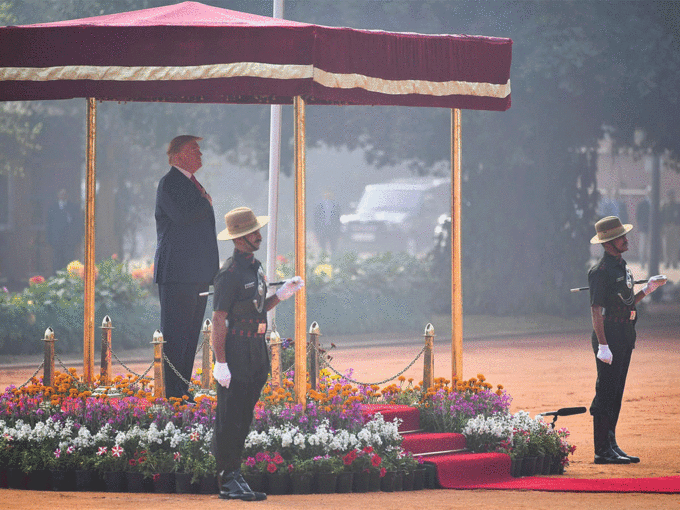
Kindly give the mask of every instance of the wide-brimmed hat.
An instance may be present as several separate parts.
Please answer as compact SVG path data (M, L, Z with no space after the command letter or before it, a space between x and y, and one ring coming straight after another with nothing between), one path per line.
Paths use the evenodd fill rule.
M269 221L269 216L255 216L252 210L246 207L239 207L228 212L225 216L226 229L220 232L217 237L218 240L229 240L244 236L257 230L266 225Z
M633 229L633 225L629 224L622 224L620 219L615 216L607 216L596 222L595 226L596 234L590 241L591 244L605 243L611 241L628 233Z

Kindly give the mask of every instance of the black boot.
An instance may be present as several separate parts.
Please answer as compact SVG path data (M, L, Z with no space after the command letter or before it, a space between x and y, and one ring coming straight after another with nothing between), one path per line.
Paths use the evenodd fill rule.
M609 429L609 441L613 451L619 455L619 456L628 458L631 463L639 463L641 458L629 455L622 451L618 445L616 439L615 435L615 431Z
M256 492L251 489L243 478L239 469L226 473L221 471L219 478L220 491L219 496L222 499L232 499L244 501L261 501L267 498L266 493Z
M630 464L630 459L626 457L621 456L614 451L609 441L609 422L606 417L599 415L593 415L594 435L594 445L595 449L594 464Z

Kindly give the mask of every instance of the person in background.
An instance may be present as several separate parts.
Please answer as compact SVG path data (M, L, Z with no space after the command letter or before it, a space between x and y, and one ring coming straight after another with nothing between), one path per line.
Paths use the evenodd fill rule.
M314 218L314 231L320 245L321 251L331 255L335 252L340 231L340 212L338 204L333 199L333 194L328 191L324 193L323 200L318 203L315 209Z
M680 202L676 202L674 190L668 190L667 195L667 199L661 207L661 215L663 228L664 250L664 260L667 268L677 268L680 260Z
M641 266L644 267L649 261L649 244L650 223L651 205L649 197L649 188L643 199L638 204L636 208L636 219L638 238L638 256Z
M219 258L214 214L211 197L195 178L195 173L202 167L201 152L198 142L202 138L191 135L181 135L171 140L167 153L171 167L168 173L160 179L157 190L155 214L157 237L157 244L154 261L154 282L158 284L161 316L161 331L164 339L166 398L181 398L189 394L189 401L193 401L188 389L208 297L198 295L207 291L219 267Z
M260 247L262 240L260 229L270 221L268 216L256 216L248 207L239 207L225 214L226 229L219 233L218 240L234 240L234 253L222 266L214 281L214 291L211 342L216 361L213 374L217 383L217 407L214 426L213 451L219 476L220 498L248 501L266 500L266 494L253 491L244 479L240 470L244 444L252 422L254 409L270 372L270 360L265 337L267 326L267 312L284 300L289 298L304 286L304 281L298 276L288 279L272 296L267 296L266 278L260 261L253 255Z
M64 269L72 261L78 259L78 251L81 243L84 230L83 218L79 206L69 200L68 194L65 189L60 189L57 194L57 200L48 207L47 224L47 240L52 249L52 272Z
M590 407L590 413L593 417L595 464L626 464L640 462L639 458L625 453L618 445L616 437L616 428L620 413L627 375L636 339L635 325L637 320L636 305L647 295L666 283L667 278L663 275L653 276L639 292L634 291L635 280L622 255L628 248L627 234L634 226L622 223L617 216L609 216L599 220L595 225L596 235L591 239L590 244L602 244L604 251L602 258L589 270L588 274L593 332L591 337L592 347L596 358L597 376L595 396Z

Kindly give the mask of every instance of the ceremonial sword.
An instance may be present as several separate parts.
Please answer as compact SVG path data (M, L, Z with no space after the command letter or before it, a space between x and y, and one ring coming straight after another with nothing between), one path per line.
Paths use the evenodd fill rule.
M280 281L276 282L268 283L267 286L279 286L284 284L286 282L284 281ZM214 293L214 291L206 291L208 292L203 292L199 293L199 296L206 296L210 295Z
M589 287L582 287L580 288L573 288L569 291L573 293L576 292L589 290ZM633 283L636 284L641 284L646 283L650 280L647 279L643 279L645 280L637 280Z

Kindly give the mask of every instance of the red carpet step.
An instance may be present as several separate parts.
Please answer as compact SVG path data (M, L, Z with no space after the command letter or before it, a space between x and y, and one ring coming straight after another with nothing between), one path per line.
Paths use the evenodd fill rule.
M477 454L464 452L452 453L442 453L454 450L464 450L466 445L464 435L451 433L428 433L419 431L419 414L417 408L401 405L384 406L380 405L365 405L364 414L368 417L380 411L386 421L391 421L396 417L404 421L398 429L404 434L403 447L414 454L433 453L422 457L429 466L434 466L436 470L436 478L439 486L451 489L479 489L524 490L567 492L663 493L680 493L680 476L649 478L583 479L575 479L563 477L531 477L513 478L510 474L511 461L508 455L493 453Z
M465 438L462 434L452 433L412 433L404 435L402 446L407 450L415 454L431 452L448 452L452 450L461 450L466 448L466 442ZM429 460L431 456L425 456L424 459Z
M403 421L399 427L399 432L418 430L420 426L418 409L407 405L388 405L364 404L363 411L365 416L370 417L374 414L379 412L383 417L386 422L392 422L395 417L399 418Z

